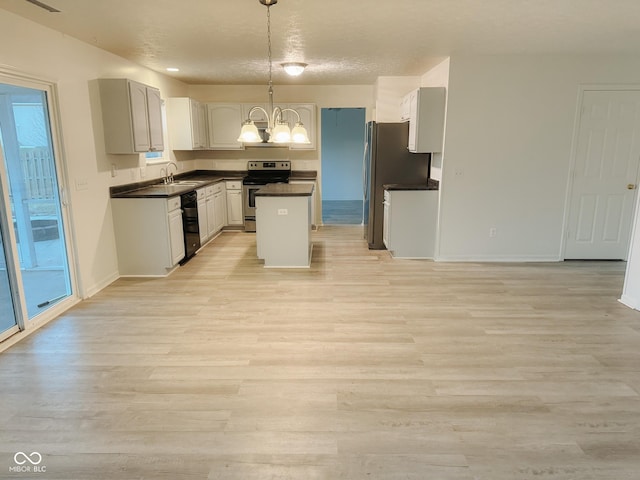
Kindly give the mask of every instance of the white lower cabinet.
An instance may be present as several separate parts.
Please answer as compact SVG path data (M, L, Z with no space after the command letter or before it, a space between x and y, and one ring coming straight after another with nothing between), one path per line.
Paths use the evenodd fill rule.
M119 273L123 276L164 276L171 272L185 256L184 237L182 219L182 211L180 207L180 196L168 198L112 198L112 207L118 257Z
M224 182L220 182L197 190L198 198L198 216L200 235L202 246L207 241L215 237L222 229L225 225L227 216L226 211L226 195Z
M313 192L311 196L310 202L311 214L311 218L312 228L316 228L317 223L316 222L316 191L317 189L316 180L290 180L289 183L292 184L309 184L314 186Z
M199 228L200 242L203 246L209 238L208 223L207 207L206 200L206 188L202 188L197 190L198 224Z
M435 248L439 195L438 190L385 190L383 230L383 240L386 247L394 257L405 258L434 258Z
M224 189L224 183L217 184L221 187L213 196L214 216L214 223L215 221L214 229L215 233L220 232L226 224L227 215L226 198L226 193Z
M226 198L227 218L226 225L233 226L240 226L244 224L243 213L242 188L242 181L226 181Z

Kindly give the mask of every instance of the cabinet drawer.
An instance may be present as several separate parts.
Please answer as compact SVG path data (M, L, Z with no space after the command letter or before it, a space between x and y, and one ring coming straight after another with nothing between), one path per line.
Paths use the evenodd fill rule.
M197 190L196 191L198 200L202 199L206 197L206 188L201 188Z
M213 192L214 193L219 193L223 191L224 187L224 182L218 182L212 186Z
M241 190L242 188L242 181L226 181L226 189L229 190Z
M214 188L215 186L213 185L211 185L206 187L206 197L208 197L212 196L215 192Z
M168 212L170 212L174 210L179 209L181 204L181 200L179 196L176 197L168 198L167 202Z

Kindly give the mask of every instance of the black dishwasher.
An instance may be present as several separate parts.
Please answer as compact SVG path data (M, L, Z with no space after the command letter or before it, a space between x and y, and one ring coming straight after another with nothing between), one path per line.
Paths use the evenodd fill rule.
M181 195L181 205L182 213L185 248L185 258L179 263L183 264L187 262L196 252L201 247L198 219L197 196L197 191L192 191Z

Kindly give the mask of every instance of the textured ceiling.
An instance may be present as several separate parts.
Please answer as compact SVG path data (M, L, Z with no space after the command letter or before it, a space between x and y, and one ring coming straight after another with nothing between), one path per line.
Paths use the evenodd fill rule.
M419 75L450 54L537 53L640 53L640 0L281 0L271 8L274 70L274 82L304 84L373 84L378 76ZM181 72L169 74L189 84L261 84L267 77L266 8L256 0L40 0L62 12L50 13L24 0L0 0L1 8L60 31L157 71L164 71L166 67L179 67ZM288 79L278 65L286 60L307 62L310 66L300 78Z

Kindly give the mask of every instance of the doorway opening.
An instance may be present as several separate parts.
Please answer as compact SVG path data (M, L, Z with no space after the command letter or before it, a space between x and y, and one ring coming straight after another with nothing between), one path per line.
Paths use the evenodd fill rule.
M365 108L323 108L321 112L322 150L322 223L336 225L360 225L363 221L363 165L366 116Z

